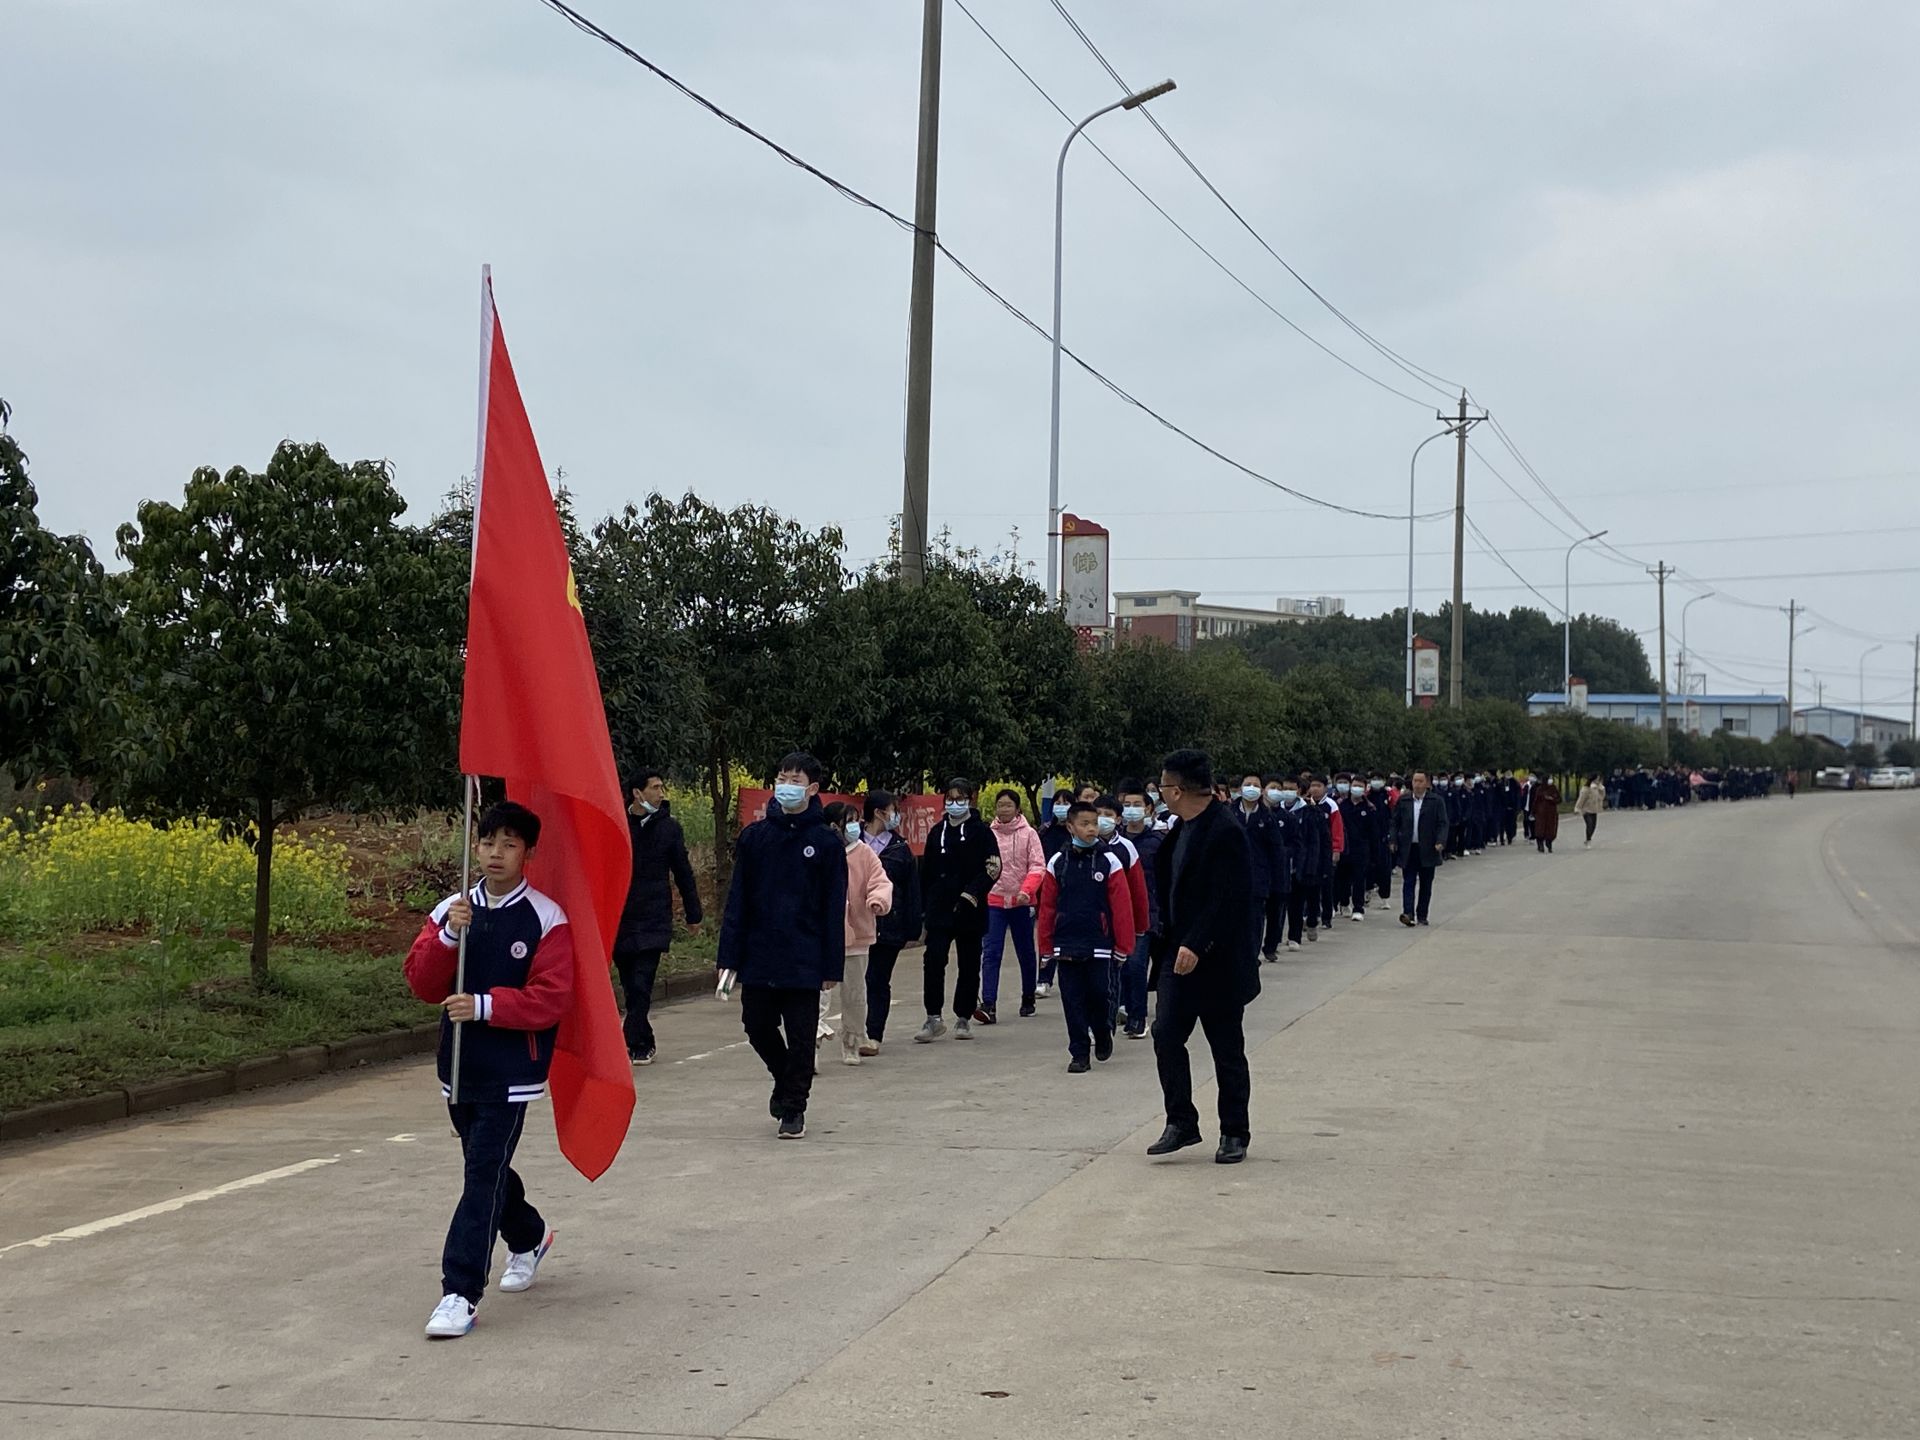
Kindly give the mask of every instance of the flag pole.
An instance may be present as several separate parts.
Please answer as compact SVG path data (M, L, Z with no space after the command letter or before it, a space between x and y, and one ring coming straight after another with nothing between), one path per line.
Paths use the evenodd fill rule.
M471 606L473 564L477 559L488 415L490 374L495 323L491 286L490 265L483 264L481 278L481 327L479 356L476 452L472 501L472 552L470 557L469 602ZM463 773L462 898L468 897L471 886L471 843L475 797L479 777ZM454 1022L450 1063L449 1102L460 1104L463 1022ZM465 994L466 956L471 923L459 935L454 993Z
M471 885L471 842L475 791L477 787L477 778L463 775L464 804L463 812L461 897L468 898ZM462 1049L464 1022L454 1022L450 1066L449 1100L453 1104L460 1104ZM459 934L454 994L465 994L467 942L471 929L471 923Z

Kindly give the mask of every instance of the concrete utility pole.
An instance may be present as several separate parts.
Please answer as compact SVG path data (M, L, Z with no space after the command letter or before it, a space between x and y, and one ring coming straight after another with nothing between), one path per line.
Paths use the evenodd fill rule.
M1790 601L1790 605L1784 609L1789 621L1789 640L1787 662L1787 682L1788 734L1792 736L1795 715L1794 706L1794 661L1798 611L1797 601Z
M909 586L918 586L924 578L928 523L933 321L941 45L944 0L925 0L915 204L915 228L911 278L903 506L901 518L901 579Z
M1463 595L1466 455L1470 426L1488 419L1486 411L1480 417L1468 417L1466 393L1463 389L1454 423L1458 436L1450 658L1449 705L1455 709L1462 705L1462 683L1464 622ZM1446 420L1446 416L1437 414L1436 418Z
M1913 644L1914 650L1914 665L1913 694L1910 713L1909 741L1920 741L1920 634L1916 634Z
M1672 570L1662 561L1648 572L1657 578L1659 601L1660 663L1660 725L1663 761L1670 759L1670 745L1666 632L1664 589L1665 580Z

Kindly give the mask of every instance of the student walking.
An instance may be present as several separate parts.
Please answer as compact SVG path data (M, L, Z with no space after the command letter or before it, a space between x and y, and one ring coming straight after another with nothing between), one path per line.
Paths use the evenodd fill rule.
M1020 1015L1032 1016L1038 976L1035 943L1035 903L1046 860L1042 840L1024 816L1017 792L1003 788L995 798L995 818L991 828L999 853L999 870L988 895L988 910L981 965L981 998L972 1015L975 1024L997 1024L997 1001L1005 944L1011 937L1021 973Z
M969 781L955 777L945 789L944 820L929 833L920 858L921 885L926 921L926 945L923 966L923 993L927 1017L914 1042L928 1044L947 1033L943 1015L946 968L950 951L955 957L954 1039L972 1039L971 1017L978 1004L982 943L987 921L987 896L1000 871L999 845L973 805L974 786Z
M847 870L843 837L828 828L818 794L825 770L812 755L796 751L781 761L766 817L744 828L736 844L735 865L719 940L717 965L737 972L744 1032L774 1080L769 1106L780 1139L802 1139L812 1083L820 993L838 986L845 971Z
M442 1248L442 1298L424 1327L428 1338L457 1338L471 1332L490 1270L496 1239L504 1241L509 1253L499 1288L510 1293L529 1289L554 1239L511 1164L531 1101L544 1095L559 1022L571 1003L575 961L571 930L562 907L524 881L523 866L537 847L542 823L533 812L511 801L490 807L477 826L480 883L438 903L413 943L404 964L405 979L415 996L442 1009L436 1068L463 1154L463 1187ZM464 991L455 993L461 935L466 935ZM455 1025L463 1026L458 1076L453 1067Z
M1242 777L1237 798L1227 811L1246 833L1252 868L1249 924L1254 946L1258 952L1266 928L1269 897L1283 889L1286 858L1281 828L1276 819L1274 810L1266 803L1264 777L1257 772Z
M1583 846L1590 846L1594 836L1599 815L1606 807L1606 798L1599 774L1591 776L1576 798L1574 810L1583 819L1585 830Z
M673 938L672 885L678 885L689 934L698 934L703 920L702 908L681 825L671 814L663 772L649 767L628 778L628 821L632 858L631 879L613 949L613 960L621 983L624 1005L623 1030L630 1059L639 1067L654 1064L657 1040L650 1022L650 1004L659 966Z
M1153 806L1139 780L1127 780L1120 783L1121 823L1119 834L1134 848L1145 883L1147 901L1145 914L1135 913L1135 942L1122 967L1122 979L1119 1009L1123 1014L1128 1039L1145 1039L1149 1017L1148 981L1152 937L1158 926L1158 903L1152 880L1155 858L1167 834L1154 823Z
M875 939L868 952L866 976L866 1036L858 1051L863 1058L879 1055L892 1002L892 977L901 949L919 939L923 923L918 863L908 842L899 834L900 814L895 796L878 789L867 794L864 806L864 843L877 855L892 887L892 907L878 919Z
M892 909L893 887L878 856L864 841L864 826L854 805L837 801L823 809L827 827L844 838L847 867L845 962L841 983L837 988L842 1007L838 1029L842 1064L855 1067L861 1063L860 1046L866 1040L867 1004L866 968L869 951L877 939L877 921Z
M1096 807L1076 801L1069 812L1070 845L1048 862L1041 885L1038 928L1042 948L1056 959L1069 1043L1069 1074L1089 1071L1089 1056L1103 1063L1112 1057L1113 1037L1109 996L1110 967L1114 954L1130 951L1134 942L1131 886L1122 854L1100 840Z

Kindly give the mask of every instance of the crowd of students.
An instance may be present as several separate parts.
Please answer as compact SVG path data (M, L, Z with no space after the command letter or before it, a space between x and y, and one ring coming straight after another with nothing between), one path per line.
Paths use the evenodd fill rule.
M1499 773L1250 773L1218 783L1200 751L1177 751L1154 780L1131 778L1048 794L1036 828L1016 790L1001 789L984 815L971 780L954 778L918 855L903 835L897 798L875 789L857 803L821 801L822 765L801 751L782 761L766 811L741 830L718 943L718 968L737 978L744 1032L773 1078L768 1110L780 1139L804 1138L812 1084L828 1041L850 1067L879 1055L890 1031L898 958L920 940L922 1018L912 1042L967 1041L997 1023L1009 945L1018 971L1017 1018L1036 1017L1041 1001L1057 996L1067 1035L1068 1073L1084 1074L1113 1058L1116 1038L1154 1038L1169 1127L1148 1153L1160 1156L1199 1142L1185 1048L1196 1024L1205 1027L1220 1082L1221 1164L1246 1157L1248 1081L1239 1011L1259 993L1259 966L1365 918L1402 878L1401 924L1427 925L1435 869L1526 840L1548 853L1557 839L1561 792L1550 779ZM571 934L564 911L522 878L541 831L539 817L511 802L491 808L478 824L480 882L436 906L406 958L408 984L446 1014L438 1067L465 1159L465 1185L443 1250L444 1295L426 1329L436 1339L470 1330L498 1236L510 1251L500 1289L526 1290L554 1239L510 1166L529 1101L543 1095L555 1032L573 985ZM625 1042L636 1066L655 1060L650 993L672 930L673 885L691 929L704 921L688 855L658 770L629 778L633 879L612 953L625 997ZM1598 814L1610 804L1653 804L1769 792L1770 773L1637 772L1589 779L1574 802L1591 843ZM455 993L456 953L466 936L466 993ZM471 1032L455 1077L454 1026Z

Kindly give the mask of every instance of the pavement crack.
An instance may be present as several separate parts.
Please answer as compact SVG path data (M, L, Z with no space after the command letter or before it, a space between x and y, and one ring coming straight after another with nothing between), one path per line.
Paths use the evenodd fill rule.
M1528 1280L1434 1272L1378 1272L1301 1269L1201 1260L1177 1260L1132 1256L1051 1254L984 1247L979 1253L1008 1258L1078 1262L1092 1261L1133 1266L1142 1265L1178 1269L1209 1269L1292 1278L1317 1278L1424 1283L1452 1283L1538 1290L1569 1290L1586 1289L1620 1293L1637 1293L1756 1302L1877 1303L1904 1305L1915 1303L1908 1297L1865 1294L1758 1293L1578 1280Z

